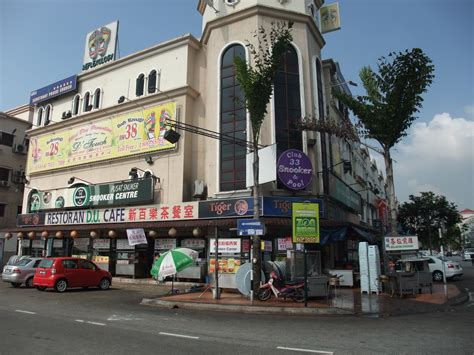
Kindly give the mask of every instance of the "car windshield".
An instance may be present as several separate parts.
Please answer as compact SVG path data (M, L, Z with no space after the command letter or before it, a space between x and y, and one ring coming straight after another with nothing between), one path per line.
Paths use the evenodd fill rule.
M25 266L32 261L30 260L32 259L24 259L20 261L15 265L20 266Z
M40 263L38 267L41 268L51 268L54 262L54 260L50 259L43 259Z

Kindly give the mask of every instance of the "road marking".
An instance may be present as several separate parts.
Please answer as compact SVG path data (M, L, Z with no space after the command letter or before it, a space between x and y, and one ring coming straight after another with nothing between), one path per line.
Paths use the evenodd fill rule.
M128 321L139 320L143 320L143 318L134 317L132 314L123 316L117 315L113 315L107 318L108 321Z
M169 336L185 338L194 339L199 339L199 337L195 336L184 335L180 334L171 333L163 332L159 332L160 335L165 335Z
M82 320L78 319L77 319L74 321L81 323L93 324L94 325L104 326L107 324L97 322L87 321Z
M296 351L303 352L308 352L312 353L321 354L333 355L334 353L335 352L330 352L317 350L309 349L294 348L284 347L278 346L277 349L282 350Z
M28 314L36 314L36 312L34 312L23 310L15 310L15 312L23 313Z

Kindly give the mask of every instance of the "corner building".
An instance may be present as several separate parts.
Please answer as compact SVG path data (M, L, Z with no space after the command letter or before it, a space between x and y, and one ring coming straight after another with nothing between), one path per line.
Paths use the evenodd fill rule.
M276 177L262 181L261 213L266 229L262 244L262 256L264 261L275 261L288 265L288 274L296 275L295 263L288 263L300 248L291 241L291 203L309 201L320 204L321 243L309 246L314 274L327 269L357 267L356 243L360 240L373 240L379 231L373 228L378 217L376 201L384 199L382 194L361 197L354 185L368 186L367 179L357 182L355 173L344 171L341 164L345 154L356 160L355 155L361 149L313 132L301 132L295 123L302 117L309 115L329 120L330 86L344 84L343 74L336 75L335 64L324 66L321 51L325 43L318 24L319 9L323 4L323 0L282 1L266 0L214 1L214 10L203 0L197 2L197 9L203 16L202 38L197 39L191 35L184 35L122 58L96 66L86 65L84 71L55 85L65 89L50 96L42 95L35 103L34 128L28 132L30 139L27 174L29 184L25 190L23 209L14 231L21 240L21 252L36 255L76 255L91 259L118 276L147 277L154 258L165 250L178 246L190 247L199 251L199 258L194 266L178 274L178 278L204 281L214 270L215 236L219 237L219 268L222 274L221 287L235 287L235 273L242 264L250 260L250 237L237 235L237 220L253 217L252 182L248 149L234 141L210 138L215 132L246 141L251 141L249 116L239 99L243 95L235 76L233 61L236 56L253 61L245 44L261 26L268 30L277 21L294 21L292 46L285 55L275 80L274 91L261 132L260 145L271 147L274 157L289 149L296 149L308 155L312 165L312 181L304 190L288 190ZM276 171L276 160L263 156L261 171ZM367 168L380 192L385 190L378 170ZM363 204L371 204L371 214L363 214Z

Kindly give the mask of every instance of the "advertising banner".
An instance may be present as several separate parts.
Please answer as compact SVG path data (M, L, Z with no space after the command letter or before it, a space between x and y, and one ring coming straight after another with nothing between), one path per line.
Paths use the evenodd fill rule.
M68 188L45 191L38 191L30 195L30 211L40 211L73 207L104 206L129 205L134 205L152 202L154 198L153 178L142 178L142 179L113 182L107 184L89 185L85 185Z
M28 172L31 173L73 166L137 154L174 148L176 145L168 142L163 137L166 129L165 124L166 119L174 119L176 111L176 102L170 102L165 104L132 112L111 118L103 119L83 125L61 130L31 138L28 156Z
M253 198L242 198L240 199L225 199L202 201L199 204L199 218L232 218L237 217L248 216L253 215Z
M241 239L239 238L219 238L218 243L219 241L218 252L221 253L232 253L232 254L241 252ZM215 239L210 239L210 253L215 253L216 247L216 243Z
M102 65L111 61L115 60L116 47L117 41L119 23L116 21L96 29L88 34L87 33L85 45L84 57L82 70L85 71Z
M127 236L129 245L133 246L136 245L143 244L147 244L147 241L144 230L143 228L139 228L137 229L127 229Z
M292 210L293 243L320 243L319 215L319 205L312 203L294 203Z
M417 250L419 249L418 238L417 236L402 236L398 237L385 237L385 250L388 251L396 251L413 250Z
M340 19L339 6L337 2L322 7L320 8L321 26L321 33L325 33L341 29Z
M294 197L285 197L263 197L263 215L265 216L292 217L292 204L298 202L306 202L315 203L319 204L319 210L321 218L324 214L323 200L314 198Z

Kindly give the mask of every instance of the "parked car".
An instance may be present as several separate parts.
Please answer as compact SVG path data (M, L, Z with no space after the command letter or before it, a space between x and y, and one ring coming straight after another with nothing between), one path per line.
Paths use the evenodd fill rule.
M102 269L92 262L88 260L71 257L53 257L43 259L39 265L34 276L33 283L39 291L48 288L53 288L58 292L63 292L70 288L81 287L85 288L92 287L98 287L103 290L108 290L112 282L112 276L109 272Z
M446 273L446 279L450 279L456 277L461 277L463 274L463 270L459 263L448 259L446 257L436 256L438 257L432 256L428 256L429 260L428 261L430 271L432 274L434 281L443 281L443 262L444 264L444 269Z
M39 264L42 259L41 258L28 257L24 258L18 258L15 263L5 265L2 274L2 278L4 282L9 282L14 287L20 287L23 283L27 287L33 287L33 279L35 271Z
M464 250L463 256L463 260L466 261L471 261L471 259L474 259L474 248L468 248Z

